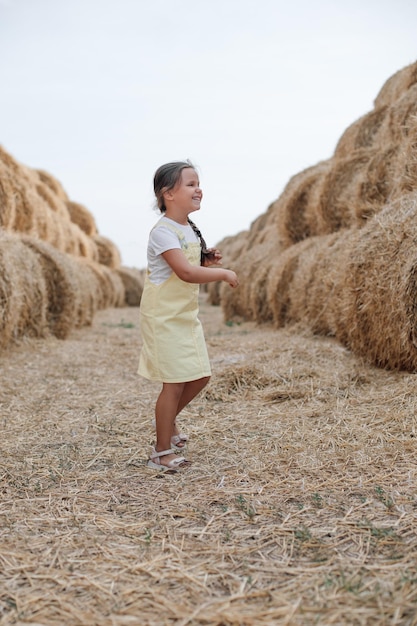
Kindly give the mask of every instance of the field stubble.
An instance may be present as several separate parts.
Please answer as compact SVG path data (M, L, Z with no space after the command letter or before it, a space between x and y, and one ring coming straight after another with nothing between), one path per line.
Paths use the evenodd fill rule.
M187 454L194 465L184 473L160 476L144 465L153 437L151 419L158 386L140 379L136 373L140 343L137 308L107 309L97 313L92 326L74 331L68 339L25 340L2 356L0 406L1 443L0 566L0 626L16 624L101 626L152 625L262 626L266 625L417 624L416 425L416 375L380 370L363 363L330 338L316 337L296 328L276 330L252 323L224 324L219 308L208 306L203 296L200 310L214 371L209 387L183 414L180 428L191 436Z

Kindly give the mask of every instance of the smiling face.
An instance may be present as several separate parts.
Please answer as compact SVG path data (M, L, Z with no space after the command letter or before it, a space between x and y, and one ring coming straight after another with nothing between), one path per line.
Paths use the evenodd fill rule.
M166 192L165 196L167 207L167 211L169 211L168 207L183 212L185 217L192 212L200 209L200 206L203 195L200 186L198 174L192 167L182 169L180 180L173 189Z

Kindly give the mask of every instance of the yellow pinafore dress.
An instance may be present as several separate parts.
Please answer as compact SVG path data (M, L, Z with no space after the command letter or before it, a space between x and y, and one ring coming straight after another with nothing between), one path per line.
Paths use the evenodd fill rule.
M198 306L199 284L183 282L173 271L171 276L161 284L153 284L147 275L140 305L140 325L143 344L140 356L138 374L150 380L171 383L192 381L212 375L202 326L198 316ZM183 253L192 265L200 265L200 244L187 242L182 231L169 224L169 227L178 236Z

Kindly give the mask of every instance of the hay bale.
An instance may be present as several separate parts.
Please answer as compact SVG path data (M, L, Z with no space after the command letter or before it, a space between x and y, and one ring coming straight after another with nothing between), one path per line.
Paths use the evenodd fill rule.
M125 306L125 289L122 278L116 271L101 264L85 258L83 259L83 263L88 266L95 276L99 289L98 308L102 309L110 307L121 307Z
M79 281L77 275L77 267L74 260L70 256L60 252L51 245L34 237L22 236L21 241L37 255L42 268L47 290L47 323L52 333L57 337L63 339L67 337L76 324L79 309L82 304L82 294L79 288Z
M44 337L48 336L47 311L47 292L45 279L37 255L23 244L19 237L12 234L0 232L0 345L3 349L13 340L25 335L33 337Z
M410 127L415 125L415 118L417 114L417 84L415 84L388 108L387 114L378 136L378 147L384 149L389 144L400 144L407 141Z
M119 251L116 245L109 239L103 236L99 235L94 235L92 239L96 245L98 251L99 263L112 269L120 267L121 263L121 259Z
M243 231L234 236L228 236L214 246L219 249L223 255L222 264L225 267L232 269L235 262L240 256L245 248L246 242L247 231ZM217 306L220 304L221 296L222 281L218 282L207 283L204 289L208 294L208 300L212 305Z
M11 175L8 169L0 157L0 226L6 230L10 230L15 220L16 206L14 198L14 194ZM1 157L1 150L0 155Z
M75 224L86 234L90 237L96 236L98 232L95 220L93 216L84 205L68 200L66 203L71 221Z
M320 226L320 234L328 234L346 228L358 225L354 201L354 193L358 180L371 159L378 152L374 150L361 149L353 153L349 157L333 160L331 168L321 181L317 209Z
M61 183L51 174L41 169L33 170L35 171L40 181L46 185L58 198L64 202L68 202L68 196Z
M139 306L141 300L144 284L145 272L142 270L122 266L115 270L121 279L124 287L125 296L124 301L127 306Z
M381 210L388 200L392 197L395 185L396 172L398 168L398 160L400 152L400 146L397 144L393 145L389 145L373 154L368 163L358 174L355 181L355 188L352 189L352 204L354 208L354 214L358 226L362 226L364 221L368 219Z
M272 313L270 318L277 327L281 327L288 323L300 321L305 313L305 307L300 308L292 306L293 288L294 278L298 269L300 268L300 272L306 279L307 285L310 279L309 263L303 264L303 255L309 253L310 249L315 247L316 238L310 238L296 244L285 250L282 254L270 260L267 270L264 270L265 276L264 298L267 300L269 309ZM258 321L263 321L261 317Z
M324 228L318 206L323 187L323 181L331 168L331 161L324 161L302 171L291 179L276 204L275 209L277 216L277 226L279 233L279 240L283 249L288 247L311 236L319 234Z
M403 141L399 148L399 152L393 177L394 178L392 196L394 198L399 198L403 195L412 192L417 189L417 115L408 120L407 135L406 141Z
M390 106L397 100L412 86L417 83L417 61L405 67L398 71L387 80L382 87L374 101L375 108L379 108L385 106Z
M416 243L417 239L417 194L411 194L390 205L377 215L361 230L352 234L346 244L350 250L349 261L341 274L344 298L340 303L341 318L346 320L343 330L343 337L339 330L336 334L351 349L379 367L394 369L404 369L412 371L417 369L417 313L415 282L417 263Z
M388 106L383 106L367 113L352 124L345 130L338 142L334 153L334 157L339 158L343 158L347 157L357 150L371 148L378 142L378 136L381 128L387 116L388 110Z
M387 206L361 229L353 229L307 240L290 248L277 258L271 267L268 288L269 297L273 302L274 323L278 326L299 322L316 332L334 335L338 340L358 355L379 367L415 371L417 367L417 301L416 297L417 255L415 244L417 237L417 194L411 194Z
M251 247L247 246L247 233L243 232L230 247L236 251L232 261L228 262L227 266L236 271L239 277L239 289L232 289L225 283L220 283L219 295L224 317L228 321L253 320L257 319L257 311L262 309L265 322L271 317L267 311L267 305L262 303L263 270L280 250L280 246L277 240L277 231L273 229L265 229L258 233L256 244Z
M96 274L92 269L90 265L83 257L73 258L75 273L78 285L78 289L81 296L78 300L78 305L76 309L74 325L78 327L88 326L92 324L96 311L99 310L101 301L101 287Z

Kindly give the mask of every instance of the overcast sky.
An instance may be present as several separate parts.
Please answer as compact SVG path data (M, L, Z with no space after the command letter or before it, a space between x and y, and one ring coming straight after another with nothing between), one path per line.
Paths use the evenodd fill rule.
M278 197L290 177L305 168L331 156L337 141L347 126L372 108L374 99L388 76L417 59L417 2L407 0L147 0L0 0L0 145L26 166L45 169L59 179L72 200L85 204L95 217L100 233L112 239L120 249L124 265L145 267L147 234L158 217L153 208L152 176L157 167L166 161L190 159L198 166L204 195L201 211L194 217L210 245L245 229Z

